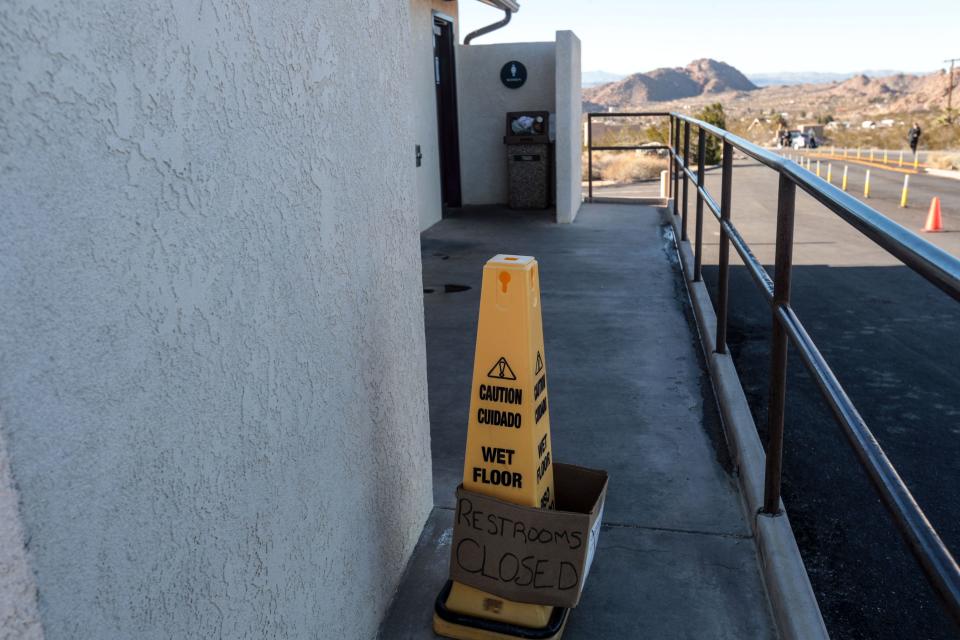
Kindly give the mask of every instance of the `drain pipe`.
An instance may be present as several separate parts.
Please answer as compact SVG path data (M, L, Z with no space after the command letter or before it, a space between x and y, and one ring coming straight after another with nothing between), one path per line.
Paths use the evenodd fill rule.
M464 45L470 45L471 41L477 37L484 35L499 29L507 25L511 21L512 13L513 13L509 8L504 8L505 17L499 21L476 30L467 35L464 40Z

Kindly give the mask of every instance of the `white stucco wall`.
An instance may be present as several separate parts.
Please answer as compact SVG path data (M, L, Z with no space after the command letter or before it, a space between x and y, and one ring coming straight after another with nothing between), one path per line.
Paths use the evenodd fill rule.
M421 231L441 220L442 212L435 77L434 73L433 20L434 11L454 19L454 33L459 34L457 5L456 1L438 0L411 0L411 82L413 90L414 138L411 157L417 144L421 144L422 165L416 172L417 202Z
M556 123L557 137L555 149L556 171L556 211L557 221L563 223L573 222L579 210L582 199L582 131L581 120L582 112L581 89L581 42L572 31L558 31L556 35Z
M432 504L429 440L410 76L410 10L408 2L331 0L253 3L242 0L41 3L13 0L0 12L0 420L37 587L40 616L47 638L372 638Z
M503 142L506 112L532 109L555 112L555 44L550 42L459 46L457 50L460 127L460 149L463 203L467 205L500 204L507 202L507 156ZM527 67L528 81L518 89L508 89L500 82L500 69L507 61L518 60Z
M18 496L10 471L5 439L0 429L0 640L41 640L43 636L37 606L36 584L28 563L22 525L18 505Z

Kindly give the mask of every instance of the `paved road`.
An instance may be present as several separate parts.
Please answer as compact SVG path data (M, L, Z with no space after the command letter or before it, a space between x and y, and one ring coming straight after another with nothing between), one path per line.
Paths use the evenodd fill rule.
M660 186L659 179L654 179L621 184L594 184L594 197L599 198L656 198L660 197ZM584 183L584 194L588 192L586 183Z
M944 225L947 231L960 231L960 180L938 177L923 173L909 175L908 208L899 207L904 177L904 173L873 167L868 167L850 162L848 166L848 192L910 229L919 232L925 223L931 200L935 196L940 198ZM594 184L595 197L632 198L655 198L659 196L659 180L650 180L624 184L602 185ZM930 241L959 255L960 239L954 234L924 235ZM833 167L832 184L840 186L844 163L831 161ZM862 198L866 169L871 171L871 187L869 200ZM821 177L825 180L827 176L827 161L821 161ZM688 197L692 203L696 193L691 187ZM717 168L708 169L708 176L716 173ZM811 174L815 166L815 161L811 161ZM715 188L719 194L719 184Z
M793 298L797 312L922 507L955 555L960 555L960 321L960 306L897 262L806 195L798 197ZM957 635L899 536L797 356L791 352L785 444L784 499L828 627L836 638L953 638ZM732 249L730 346L756 421L763 430L768 385L770 312ZM772 171L745 161L736 163L732 219L764 264L773 265L777 176ZM948 233L922 235L955 255L960 255L960 182L921 176L914 183L915 202L928 202L931 195L941 195ZM921 227L927 206L898 209L900 176L874 170L874 195L868 203L913 230ZM715 298L718 226L708 214L704 232L705 279ZM719 172L709 172L707 186L719 195ZM860 186L852 166L850 185Z
M910 229L918 232L924 225L932 197L940 197L945 230L960 231L960 180L939 177L923 173L909 175L908 206L905 210L899 207L902 188L905 174L901 172L848 163L848 192ZM933 235L925 236L935 244L945 248L951 248L955 254L960 242L955 233L939 236ZM841 182L843 162L833 162L833 184L839 186ZM871 174L870 199L863 199L865 173L868 168ZM821 161L821 177L825 179L827 175L827 161ZM811 161L811 169L815 169L815 161Z

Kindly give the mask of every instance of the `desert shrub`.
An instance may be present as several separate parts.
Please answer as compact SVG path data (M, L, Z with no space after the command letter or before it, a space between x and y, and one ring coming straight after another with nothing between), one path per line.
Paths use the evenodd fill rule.
M937 155L932 155L929 160L929 163L933 168L951 170L960 170L960 155L956 154L939 154Z
M610 181L616 183L627 183L658 178L661 171L667 169L667 163L666 158L653 153L638 155L631 151L619 152L594 152L593 163L593 179L598 180ZM587 160L584 156L583 166L583 178L587 180Z
M726 116L723 107L721 103L714 103L705 107L697 116L697 118L717 127L721 129L727 129ZM705 160L707 165L717 164L721 161L722 151L722 142L713 136L708 134L706 137L705 152Z

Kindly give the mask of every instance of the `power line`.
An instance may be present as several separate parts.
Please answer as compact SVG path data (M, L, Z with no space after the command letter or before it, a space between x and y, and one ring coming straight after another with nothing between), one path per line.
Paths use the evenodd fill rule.
M950 64L948 86L948 92L947 96L948 100L947 111L947 118L949 123L952 124L953 120L952 99L953 90L954 86L953 82L954 76L954 67L956 62L960 61L960 58L948 59L943 61Z

